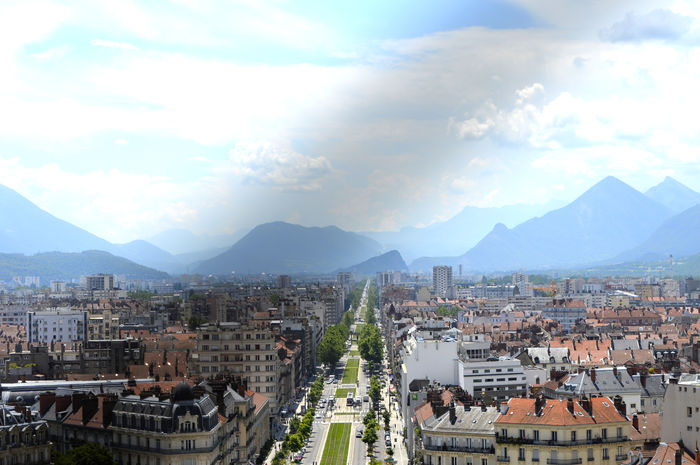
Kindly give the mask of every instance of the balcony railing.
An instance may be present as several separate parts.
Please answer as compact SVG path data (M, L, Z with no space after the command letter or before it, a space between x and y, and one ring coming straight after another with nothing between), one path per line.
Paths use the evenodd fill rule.
M627 436L618 436L603 438L598 437L589 439L584 439L572 441L558 440L544 440L540 439L536 440L532 438L508 437L504 437L497 434L496 437L496 442L504 444L530 444L537 445L560 446L568 446L585 445L607 443L625 442L629 440Z
M439 446L434 444L430 445L424 445L425 450L436 451L459 452L482 454L495 454L495 449L493 446L484 448L482 447L463 447L451 446L444 444Z
M581 458L571 458L567 459L563 458L548 458L547 460L547 464L550 465L575 465L583 463Z
M627 459L628 458L627 454L616 454L615 458L617 462L618 461L622 461Z
M510 456L497 456L497 462L510 462Z

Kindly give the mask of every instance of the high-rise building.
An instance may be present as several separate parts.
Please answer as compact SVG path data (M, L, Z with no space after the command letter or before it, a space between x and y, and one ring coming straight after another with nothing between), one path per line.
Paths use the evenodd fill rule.
M114 275L108 274L98 274L96 275L86 276L86 289L91 290L111 290L115 288L115 284Z
M291 279L289 275L279 275L277 278L277 287L281 289L287 289L291 287Z
M452 270L452 266L433 266L433 287L436 297L441 297L443 298L448 297L448 292L450 292L453 286Z

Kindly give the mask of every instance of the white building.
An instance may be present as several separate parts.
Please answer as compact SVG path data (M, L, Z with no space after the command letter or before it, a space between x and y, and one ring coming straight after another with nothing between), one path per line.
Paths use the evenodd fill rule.
M498 401L506 400L513 397L519 397L527 394L527 378L519 360L505 357L480 361L473 360L459 361L457 367L460 386L476 400L480 400L486 397Z
M115 288L115 282L114 275L108 274L96 274L98 275L85 276L85 285L86 289L91 290L111 290Z
M61 294L66 292L66 283L63 281L51 281L50 284L50 292L53 294Z
M89 315L87 311L75 311L68 308L56 308L48 310L27 312L26 317L27 343L35 342L48 343L54 341L88 341L88 329Z
M669 380L669 384L666 389L663 403L661 440L667 443L680 441L688 445L694 445L700 441L700 375L694 374L683 374L678 380L674 379Z
M452 271L452 266L433 266L433 287L436 297L440 297L444 298L447 297L453 286Z

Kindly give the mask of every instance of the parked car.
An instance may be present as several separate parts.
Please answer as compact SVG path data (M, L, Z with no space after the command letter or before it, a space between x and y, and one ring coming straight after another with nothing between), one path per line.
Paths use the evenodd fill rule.
M386 437L385 443L387 447L391 447L391 441L390 437Z
M356 438L362 438L364 433L363 429L359 428L358 428L356 432Z

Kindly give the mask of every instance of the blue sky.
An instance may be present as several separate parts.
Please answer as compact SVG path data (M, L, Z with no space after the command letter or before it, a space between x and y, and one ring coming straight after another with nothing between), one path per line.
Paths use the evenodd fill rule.
M671 175L700 191L700 150L694 116L700 99L695 89L700 75L698 7L692 2L590 2L550 0L403 2L313 2L309 1L229 2L180 0L168 2L1 2L0 12L0 181L55 215L115 242L146 238L169 228L186 228L198 233L228 233L266 221L283 220L309 225L335 224L349 230L386 230L444 220L468 205L489 206L571 199L609 173L643 190Z

